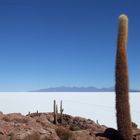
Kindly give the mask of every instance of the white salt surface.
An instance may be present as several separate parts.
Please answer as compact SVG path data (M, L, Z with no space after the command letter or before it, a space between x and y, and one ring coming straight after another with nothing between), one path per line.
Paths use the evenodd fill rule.
M53 100L55 99L57 102L58 106L60 106L60 102L62 99L63 103L64 113L75 116L79 116L94 120L96 123L97 119L99 123L107 126L116 128L116 120L115 101L115 94L112 92L1 92L0 95L0 110L4 113L8 113L19 112L23 114L27 114L29 112L36 112L37 110L40 112L52 112L53 110ZM130 93L130 102L132 118L132 121L138 124L139 128L140 126L140 93Z

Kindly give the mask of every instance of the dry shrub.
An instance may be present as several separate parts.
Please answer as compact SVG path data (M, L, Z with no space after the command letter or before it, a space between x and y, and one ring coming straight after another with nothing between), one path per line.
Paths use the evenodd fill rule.
M59 136L61 140L68 140L69 138L70 136L71 138L72 132L68 129L64 127L60 126L56 129L57 136L58 135Z
M132 122L132 128L137 128L139 126L134 122Z
M21 123L27 123L28 122L28 118L24 118L24 117L19 118L17 117L18 118L13 118L12 121L15 121Z
M33 135L29 135L22 140L40 140L40 136L39 133L35 132Z
M28 118L22 117L14 117L8 116L4 116L2 120L6 121L7 122L14 122L23 123L27 123L29 121Z
M4 116L2 120L7 121L5 122L10 122L11 121L9 117L8 116Z

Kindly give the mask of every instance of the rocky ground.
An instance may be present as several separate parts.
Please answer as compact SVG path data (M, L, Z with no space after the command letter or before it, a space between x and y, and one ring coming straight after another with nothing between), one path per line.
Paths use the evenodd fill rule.
M119 138L116 130L97 124L93 121L92 120L79 117L73 117L69 115L63 115L63 121L64 122L60 123L60 117L58 114L58 124L54 125L53 121L54 123L53 113L32 113L25 116L19 113L6 114L0 113L0 140L116 140L114 139L119 140ZM134 140L140 140L140 130L135 128L133 131L134 136Z

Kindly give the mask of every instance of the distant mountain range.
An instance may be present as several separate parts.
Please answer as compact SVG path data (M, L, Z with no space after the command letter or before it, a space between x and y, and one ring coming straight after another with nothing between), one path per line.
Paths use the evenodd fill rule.
M29 91L32 92L113 92L114 91L114 87L102 88L97 88L92 86L90 87L70 87L60 86L62 87L57 87L42 89ZM140 90L132 89L130 89L130 92L140 92Z

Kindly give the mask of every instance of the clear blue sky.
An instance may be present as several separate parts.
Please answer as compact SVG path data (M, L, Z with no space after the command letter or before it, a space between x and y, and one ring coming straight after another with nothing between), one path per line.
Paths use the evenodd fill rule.
M86 86L109 87L114 85L114 72L115 64L116 44L118 25L118 16L123 13L128 15L129 19L129 34L128 49L129 71L130 87L133 88L140 89L139 85L140 83L140 15L140 0L119 0L115 1L111 0L0 0L0 91L25 91L50 87L63 86Z

